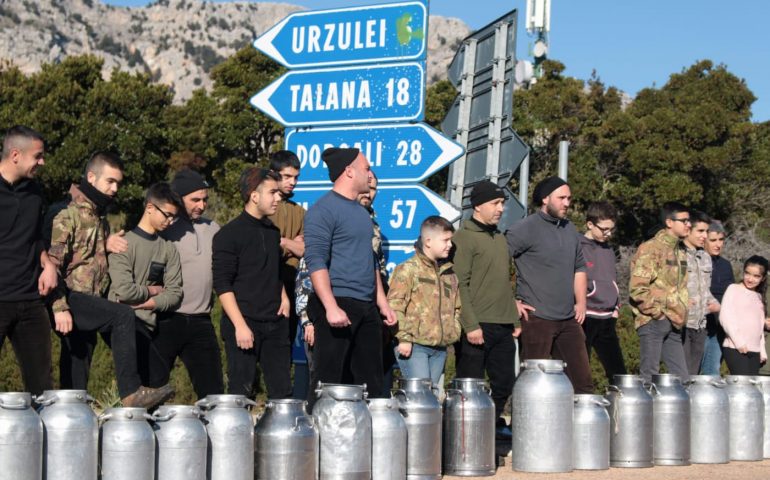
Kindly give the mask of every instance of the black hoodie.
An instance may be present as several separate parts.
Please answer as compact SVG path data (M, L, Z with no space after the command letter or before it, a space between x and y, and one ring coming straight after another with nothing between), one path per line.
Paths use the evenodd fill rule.
M587 315L591 317L604 318L610 318L617 315L619 292L616 281L616 262L614 250L606 243L598 242L581 235L581 246L586 263L588 280L587 307Z

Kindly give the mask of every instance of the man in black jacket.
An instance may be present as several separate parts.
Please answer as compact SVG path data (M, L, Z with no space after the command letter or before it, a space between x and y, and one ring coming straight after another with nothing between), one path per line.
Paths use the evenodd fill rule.
M245 205L242 213L226 225L214 236L212 251L213 284L224 311L221 327L228 363L228 393L242 394L253 398L258 384L256 377L256 363L260 363L270 399L288 398L291 394L290 374L289 299L280 278L281 255L280 232L267 217L274 214L282 197L278 187L279 175L268 170L252 167L244 171L239 181L240 192Z

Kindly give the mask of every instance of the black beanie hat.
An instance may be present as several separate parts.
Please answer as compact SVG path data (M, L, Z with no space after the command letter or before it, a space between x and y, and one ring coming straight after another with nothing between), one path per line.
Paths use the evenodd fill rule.
M329 171L329 177L332 182L335 182L345 169L349 165L356 159L360 151L356 148L343 148L331 147L323 151L322 156L323 161L326 163Z
M535 188L533 194L533 203L535 208L539 209L542 204L542 200L550 195L554 191L564 185L569 185L566 181L557 176L551 176L538 183Z
M470 198L472 208L478 206L495 199L501 198L506 199L506 195L503 189L494 183L488 180L484 180L473 187Z
M185 169L178 172L173 179L171 183L172 189L181 197L183 197L198 190L210 188L210 186L206 181L199 173L189 169Z

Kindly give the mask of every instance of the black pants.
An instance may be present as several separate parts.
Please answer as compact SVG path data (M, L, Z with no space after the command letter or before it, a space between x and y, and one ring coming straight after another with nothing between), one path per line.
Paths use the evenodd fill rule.
M346 312L351 323L348 327L332 328L327 321L325 309L315 294L309 296L308 313L314 324L315 330L315 343L313 349L313 369L308 402L311 410L316 399L315 390L319 382L328 383L339 383L343 381L345 371L349 369L353 384L366 384L370 398L381 397L383 390L382 320L374 302L367 302L345 297L335 297L339 307Z
M759 352L748 352L745 354L740 353L737 349L723 347L722 352L731 375L758 375L760 367L760 356Z
M87 389L89 372L97 332L105 336L112 351L119 394L123 398L135 392L142 385L138 371L136 337L136 324L134 311L130 306L109 301L100 297L71 291L68 296L68 302L73 320L73 331L63 337L60 361L61 388Z
M290 366L291 362L291 346L288 335L289 329L289 320L285 318L269 322L258 322L249 319L245 319L254 336L254 344L251 349L245 350L238 347L236 342L234 326L227 316L223 314L221 322L221 331L227 357L228 393L245 395L253 399L259 386L257 371L257 362L262 371L267 389L268 398L273 399L291 398Z
M0 348L2 348L5 338L9 338L19 364L25 389L35 395L40 395L45 390L49 390L53 388L51 373L51 325L47 310L42 300L29 300L31 301L0 302Z
M703 357L704 353L707 334L707 330L704 328L699 330L690 328L685 328L683 332L683 347L689 375L698 375Z
M617 319L613 318L600 318L587 316L582 326L586 339L586 349L590 361L592 348L596 350L597 355L605 370L605 373L611 385L615 374L627 374L622 352L616 330Z
M166 316L159 316L157 327L151 338L152 350L148 355L149 365L149 386L157 388L168 383L177 356L181 359L188 371L193 387L198 398L202 398L210 394L223 394L224 390L220 350L214 328L209 314L191 315L174 313Z
M497 417L499 418L504 412L504 408L508 398L512 392L514 377L514 367L516 347L512 334L515 327L511 324L480 323L484 340L484 345L473 345L467 341L467 337L464 333L455 348L456 356L456 378L485 378L484 371L488 375Z

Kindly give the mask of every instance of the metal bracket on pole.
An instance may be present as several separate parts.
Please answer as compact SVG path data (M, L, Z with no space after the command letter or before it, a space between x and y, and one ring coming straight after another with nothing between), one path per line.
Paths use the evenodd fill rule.
M475 69L477 42L475 38L469 39L464 47L465 51L462 77L460 89L460 101L457 125L457 133L455 140L462 145L467 145L468 141L468 134L470 123L470 118ZM466 159L466 154L464 154L453 163L453 177L451 181L450 203L461 208L465 181Z
M529 172L530 155L528 152L523 161L519 167L519 191L518 195L521 205L525 206L525 211L528 203Z
M492 120L489 126L490 147L487 149L486 172L492 183L497 183L499 174L500 152L500 145L502 122L504 90L505 86L506 54L508 39L508 23L502 21L495 30L495 40L494 47L495 51L492 75L492 85L490 99L490 116Z

